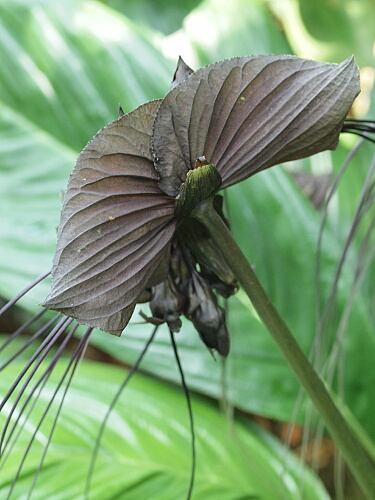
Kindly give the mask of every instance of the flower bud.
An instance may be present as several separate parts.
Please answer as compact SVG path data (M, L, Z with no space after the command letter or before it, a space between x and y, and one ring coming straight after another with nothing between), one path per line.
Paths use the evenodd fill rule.
M182 313L184 298L178 291L169 275L163 282L151 288L152 298L151 296L150 306L153 316L167 323L170 330L175 333L179 332L182 324L180 318L180 314Z
M195 271L192 275L189 297L190 301L188 315L198 332L202 340L209 349L214 349L222 356L226 357L229 353L230 343L229 333L226 327L225 316L225 312L217 303L215 295L211 291L203 278Z

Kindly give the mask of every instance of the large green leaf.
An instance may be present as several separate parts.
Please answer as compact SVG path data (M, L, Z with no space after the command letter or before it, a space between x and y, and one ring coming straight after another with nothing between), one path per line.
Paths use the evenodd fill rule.
M338 62L354 54L360 66L373 65L373 59L372 49L375 33L375 6L373 0L358 0L354 3L350 0L331 1L323 0L317 0L313 2L308 2L304 0L285 0L281 2L277 0L271 0L269 3L280 20L293 49L299 56L315 59L320 59Z
M163 45L168 53L177 57L180 53L190 63L205 65L214 61L235 56L242 56L264 54L286 54L291 52L289 45L277 25L274 18L270 15L265 3L260 0L234 0L230 2L223 0L205 0L186 17L180 30L167 37Z
M182 391L137 374L121 396L110 416L100 445L90 491L90 500L120 498L173 500L186 497L191 464L191 446L186 404ZM198 396L192 400L196 434L197 468L193 499L265 499L269 500L290 499L322 500L329 498L319 481L289 452L269 435L253 424L239 419L229 424L214 405ZM82 500L90 460L100 425L111 401L125 375L123 370L92 362L82 362L69 390L42 469L31 497L32 500ZM20 500L26 498L47 441L57 405L53 407L38 432L37 437L25 462L11 497L6 496L23 454L58 380L66 367L66 362L61 360L41 395L17 442L0 472L0 497ZM15 378L23 364L14 364L0 380L0 393L6 392L9 380ZM9 407L6 407L0 421L3 422Z
M159 0L156 2L153 0L126 0L126 3L122 0L103 0L101 1L114 9L118 10L138 24L142 24L147 30L150 26L154 29L163 33L168 34L173 32L180 28L185 16L194 8L199 4L201 0L183 0L178 2L172 2L169 0Z

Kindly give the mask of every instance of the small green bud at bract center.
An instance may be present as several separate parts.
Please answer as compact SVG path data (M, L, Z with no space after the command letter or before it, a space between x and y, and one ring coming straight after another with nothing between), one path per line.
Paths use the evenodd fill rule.
M222 181L220 174L214 165L207 163L204 157L201 157L195 161L195 168L189 171L188 171L185 182L181 186L180 191L176 199L176 209L175 213L177 217L182 217L190 214L193 209L202 201L214 195L219 189Z

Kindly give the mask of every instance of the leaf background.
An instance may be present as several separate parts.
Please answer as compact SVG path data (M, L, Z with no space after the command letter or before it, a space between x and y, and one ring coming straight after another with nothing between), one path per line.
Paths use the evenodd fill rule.
M161 9L163 21L150 15L149 2L112 3L122 14L102 4L91 1L0 1L0 195L0 295L8 299L51 266L62 195L70 172L79 152L96 131L117 117L119 104L126 112L148 100L161 97L167 92L178 52L194 67L228 57L253 53L290 53L337 62L354 53L361 66L373 64L369 48L373 44L375 23L370 23L375 10L366 0L357 2L359 14L353 18L347 2L341 4L339 22L347 31L328 31L337 19L335 9L322 0L308 7L320 13L318 18L294 1L272 2L237 0L229 4L223 0L181 3L181 8L165 3ZM250 262L255 265L258 276L306 352L311 349L316 329L314 280L316 249L321 214L312 207L289 173L280 167L276 167L228 190L227 203L233 231ZM244 410L283 420L292 418L299 386L245 297L240 291L228 304L232 351L226 367L227 395L233 404ZM345 401L369 434L375 438L375 426L371 411L375 403L373 362L375 350L373 303L374 293L370 277L357 296L344 344L345 358ZM374 149L366 146L343 180L325 229L320 281L322 297L326 300L355 204ZM188 321L177 338L188 383L194 390L216 398L222 396L221 367L203 347ZM119 340L95 331L92 342L122 362L133 363L149 334L150 327L133 324ZM142 367L147 372L170 381L179 382L167 333L162 328ZM299 163L294 168L313 173L337 172L354 141L344 139L338 150ZM360 242L352 246L341 277L335 313L338 319L344 309ZM34 311L47 293L48 283L41 283L22 303L27 310ZM335 343L335 323L334 319L324 334L323 358ZM288 17L292 12L299 24L294 34L288 26ZM306 408L302 406L298 419L303 422ZM374 277L374 265L367 274ZM314 23L324 15L324 23Z
M172 500L185 497L189 482L191 457L190 452L190 437L185 398L179 389L144 376L137 374L123 393L109 418L100 446L90 490L90 500L119 498ZM193 498L217 499L262 498L277 500L281 498L299 500L300 474L303 473L303 490L306 500L326 500L328 496L311 473L300 465L297 459L273 438L254 424L239 419L230 426L223 415L218 412L215 404L195 395L192 402L195 419L198 466ZM49 499L67 498L77 500L83 499L84 483L99 428L109 404L126 374L125 370L95 362L86 361L81 364L65 399L61 416L41 474L37 482L32 498ZM61 360L57 369L44 388L37 405L30 417L5 468L1 472L0 497L4 499L18 465L20 455L24 450L67 364L66 360ZM28 492L51 428L57 406L54 405L38 432L38 439L24 465L24 471L14 490L12 498L21 499ZM15 377L23 366L19 363L13 365L7 375ZM7 391L6 379L1 377L0 392ZM0 415L1 422L5 415Z

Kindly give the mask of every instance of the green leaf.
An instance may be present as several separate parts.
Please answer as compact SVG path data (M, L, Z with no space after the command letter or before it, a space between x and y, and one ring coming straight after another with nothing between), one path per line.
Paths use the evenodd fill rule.
M295 53L301 56L316 59L338 62L354 54L359 65L364 66L373 64L372 48L375 34L375 8L373 0L362 0L355 2L348 0L335 1L319 0L308 2L304 0L286 0L282 2L275 0L271 0L270 4L282 23L289 41Z
M164 45L168 54L173 54L175 58L180 55L189 63L196 58L198 66L205 65L221 59L230 58L236 56L243 56L265 54L292 54L290 47L264 2L260 0L234 0L230 2L223 0L205 0L186 17L180 30L166 38Z
M191 444L186 402L181 390L137 374L123 393L110 416L100 445L90 489L90 500L119 498L173 500L187 496L191 463ZM255 425L240 419L229 424L214 405L199 397L194 397L192 402L195 421L197 456L197 468L193 499L216 499L230 500L263 498L268 500L299 499L302 493L304 499L324 500L329 498L318 479L276 440ZM111 401L125 375L124 370L92 362L83 362L70 387L43 466L31 496L31 500L58 499L83 499L84 487L92 452L95 445L100 425ZM23 454L56 384L66 367L66 361L60 360L38 401L0 473L0 497L5 497ZM54 419L55 405L40 428L19 476L11 498L24 499L32 483ZM9 378L16 377L23 364L14 364L0 380L0 392L6 392ZM9 406L0 417L3 423Z
M128 0L124 3L123 0L101 0L106 4L112 8L118 10L138 24L142 24L147 30L151 26L152 28L165 34L171 33L180 28L185 16L194 8L199 4L201 0L184 0L177 3L169 0L159 0L156 2L153 0Z
M39 275L50 268L61 204L62 188L77 154L56 138L43 131L19 113L0 103L0 178L0 211L1 215L0 236L1 243L0 248L0 295L10 298ZM32 307L41 300L42 296L48 290L46 285L42 290L38 289L38 295L32 294L27 297L27 304Z

